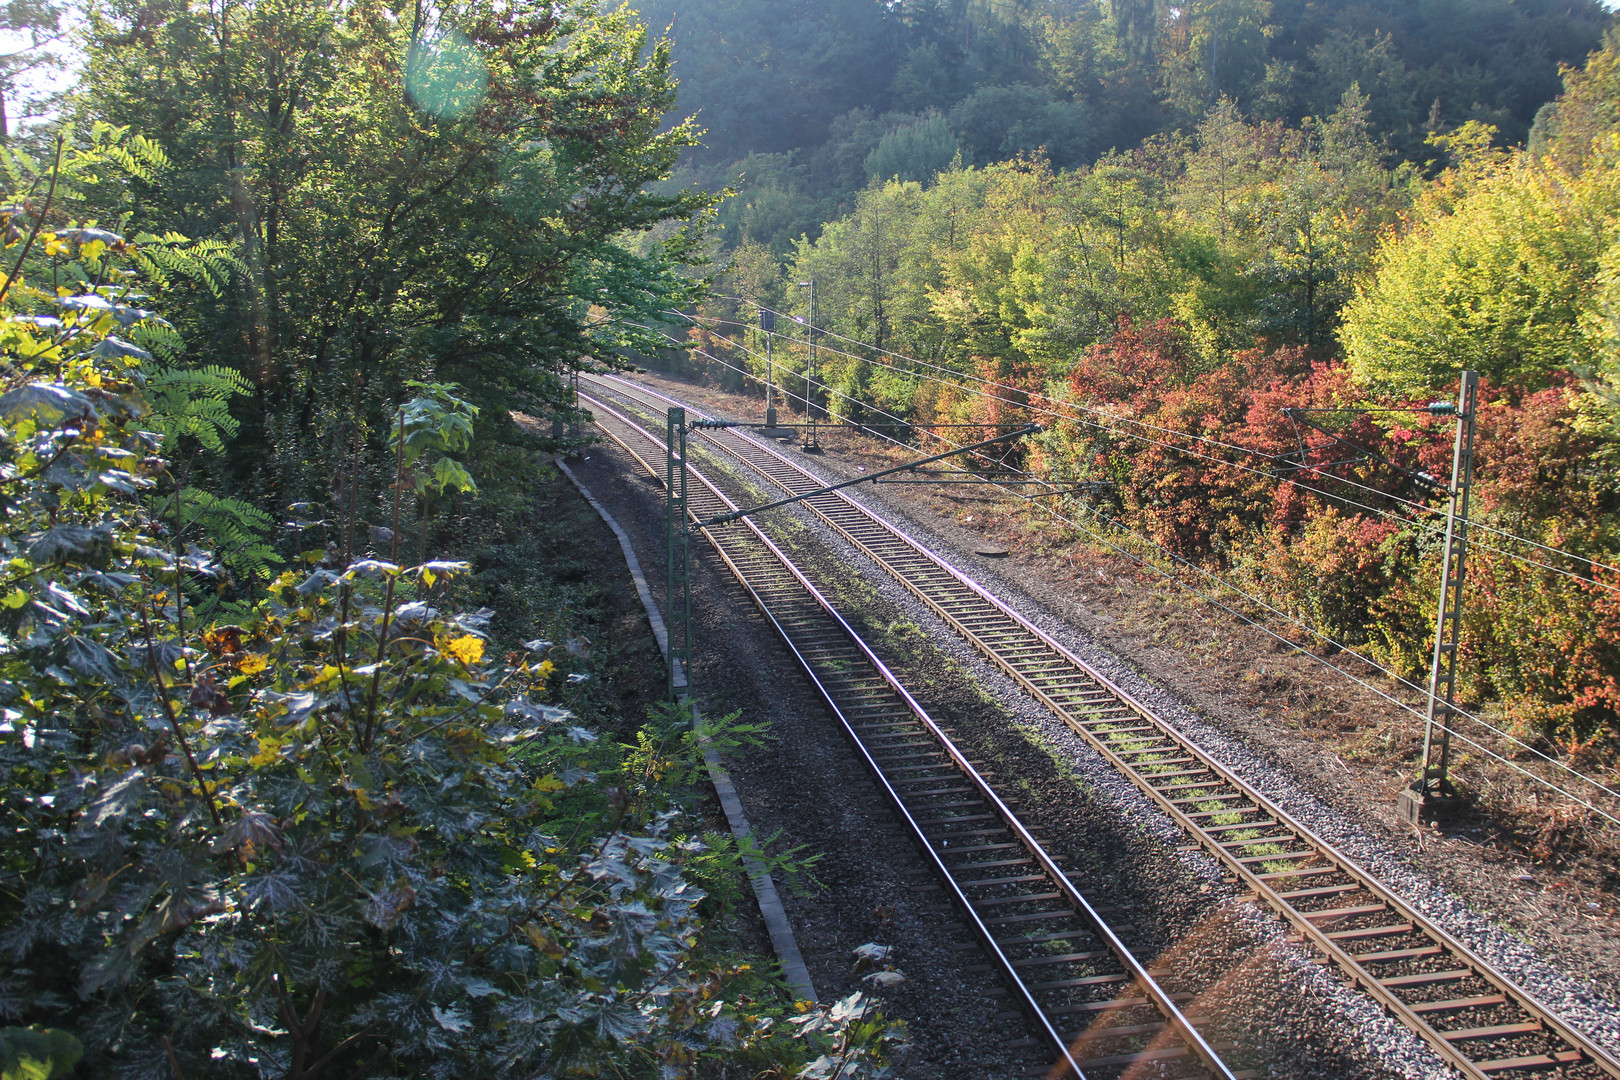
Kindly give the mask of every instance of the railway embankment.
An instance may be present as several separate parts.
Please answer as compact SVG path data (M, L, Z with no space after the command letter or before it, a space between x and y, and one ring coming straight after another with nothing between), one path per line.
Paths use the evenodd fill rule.
M1308 815L1311 830L1323 832L1412 897L1428 917L1438 919L1559 1009L1570 1013L1600 1038L1612 1035L1612 989L1603 978L1606 951L1614 947L1601 904L1576 910L1578 935L1570 935L1543 920L1538 941L1513 926L1522 909L1512 903L1496 904L1504 875L1489 873L1490 859L1466 850L1450 860L1448 847L1469 844L1464 831L1404 834L1366 803L1379 797L1365 763L1324 750L1323 739L1300 734L1298 727L1274 722L1291 705L1286 695L1258 707L1240 700L1211 702L1210 679L1199 679L1200 650L1178 652L1176 636L1201 619L1208 641L1219 639L1222 628L1209 626L1207 616L1183 607L1166 613L1166 599L1101 559L1083 566L1039 549L1038 539L1005 528L994 534L1014 552L1010 558L990 560L972 553L987 546L972 511L995 522L995 505L975 497L946 499L889 491L883 501L886 515L903 518L941 552L952 550L1028 616L1195 735L1293 812ZM889 636L889 647L903 655L908 638L949 643L951 634L934 634L926 625L927 612L907 611L902 602L898 615L866 619L876 636ZM818 457L816 466L831 477L860 475L861 447L832 445L843 452ZM1022 736L1026 746L1051 746L1063 732L1042 732L1029 716ZM1509 884L1510 901L1536 880L1534 864ZM1286 663L1273 652L1251 657L1251 672ZM1577 937L1583 947L1571 963L1555 944ZM1022 783L1033 784L1040 768L1027 761L1016 767ZM710 394L706 399L721 409L745 407ZM1323 754L1340 763L1324 782ZM981 677L973 693L983 699L992 677ZM1134 632L1155 616L1161 623L1156 632ZM1570 885L1551 901L1568 909ZM1018 727L998 720L988 726L1003 734ZM922 678L923 685L948 684L938 673ZM1111 585L1109 602L1097 601L1100 585ZM1242 641L1226 645L1228 657L1241 651ZM1519 858L1504 846L1495 852L1502 859ZM971 655L955 658L965 668L975 660ZM1481 864L1470 872L1469 855ZM1403 1070L1422 1067L1415 1058Z

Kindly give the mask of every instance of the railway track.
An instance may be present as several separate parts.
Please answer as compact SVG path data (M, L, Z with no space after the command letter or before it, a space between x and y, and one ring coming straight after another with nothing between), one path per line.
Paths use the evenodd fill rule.
M1238 1079L1252 1074L1232 1071L1180 1010L1181 997L1162 989L979 768L912 696L813 584L753 522L744 521L704 530L707 539L785 642L834 716L1040 1037L1054 1053L1030 1065L1059 1064L1048 1076ZM663 478L664 445L657 435L603 401L589 403L602 430L657 478ZM698 521L738 508L713 484L689 465L688 506Z
M1451 936L1124 690L957 569L840 491L804 500L812 513L879 564L990 661L1065 722L1263 903L1287 921L1298 936L1394 1017L1426 1040L1449 1063L1470 1079L1551 1075L1575 1080L1620 1079L1620 1063L1458 940ZM790 494L802 494L826 483L772 447L735 429L703 431L706 440ZM617 378L592 378L590 385L644 410L661 410L677 401Z

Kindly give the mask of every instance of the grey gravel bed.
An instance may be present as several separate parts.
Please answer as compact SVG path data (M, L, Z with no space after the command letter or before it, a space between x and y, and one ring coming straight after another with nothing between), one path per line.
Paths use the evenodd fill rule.
M835 553L836 561L858 571L867 585L925 629L930 643L955 661L1009 713L1035 730L1075 779L1086 786L1097 801L1117 809L1164 849L1185 877L1210 887L1210 909L1225 906L1270 967L1283 970L1279 978L1298 1001L1311 1002L1331 1017L1331 1032L1310 1031L1312 1039L1331 1038L1381 1066L1386 1075L1425 1080L1454 1076L1428 1045L1387 1016L1370 1000L1314 962L1310 950L1287 942L1284 924L1250 904L1233 902L1220 865L1200 851L1181 849L1186 840L1180 829L1075 733L986 660L882 568L802 507L783 510ZM1042 614L1042 629L1064 631L1065 644L1134 691L1151 694L1154 707L1171 704L1165 694L1114 658ZM1264 1017L1273 1028L1260 1034L1271 1042L1288 1038L1297 1017L1285 1012ZM1301 1078L1311 1076L1308 1046L1299 1062ZM986 581L986 574L973 574L998 589L1007 583ZM935 537L918 537L936 547ZM1260 1014L1245 1004L1244 1013ZM1177 706L1176 716L1190 715Z
M906 530L1032 622L1160 714L1233 771L1283 807L1307 827L1383 881L1407 901L1611 1053L1620 1054L1620 1008L1597 987L1569 975L1519 937L1471 909L1464 901L1412 870L1405 856L1344 818L1167 691L1069 625L1018 584L997 573L995 560L952 552L953 544L898 507L864 497L863 491L852 499ZM1179 840L1180 831L1088 746L992 667L943 623L930 617L931 627L952 654L985 672L985 681L1000 697L1015 693L1046 719L1044 726L1063 730L1074 749L1077 765L1088 756L1095 764L1084 775L1107 773L1116 778L1106 789L1137 801L1143 814ZM910 594L873 562L861 559L870 576L909 598ZM1425 1044L1400 1029L1407 1043L1421 1049L1427 1067L1449 1074ZM1362 995L1341 987L1344 1000L1362 1002L1379 1019L1383 1015ZM842 479L836 472L796 455L807 468ZM927 612L923 605L911 598L914 608ZM1192 855L1211 865L1218 865L1201 855Z
M1414 870L1408 855L1348 820L1217 725L1077 630L1024 587L998 571L997 561L961 552L958 544L901 507L862 490L855 498L918 539L953 562L1020 613L1150 706L1308 827L1385 882L1411 904L1611 1052L1620 1053L1620 1009L1602 990L1572 975L1514 933L1472 910L1455 894ZM840 552L840 558L861 567L869 584L926 628L933 642L975 676L990 693L1064 754L1076 777L1133 815L1141 828L1172 849L1185 842L1177 827L1076 735L983 659L899 584L809 514L799 510L797 517ZM1355 1037L1397 1075L1416 1077L1452 1075L1427 1045L1385 1017L1371 1001L1313 962L1307 949L1286 945L1281 922L1248 904L1246 916L1280 962L1292 966L1303 992L1334 1004ZM1177 854L1189 873L1219 882L1219 865L1197 851ZM854 468L836 468L837 461L792 455L800 464L838 480L860 475Z
M870 941L892 946L908 980L879 994L885 1015L911 1024L912 1042L900 1075L929 1080L1024 1080L1025 1064L1009 1059L1006 1041L1029 1033L1022 1022L997 1019L1007 1002L985 975L970 970L972 952L959 919L912 883L928 871L904 834L883 810L862 768L826 717L824 707L806 688L773 631L715 559L701 557L694 566L694 681L713 716L733 710L770 724L771 735L759 746L728 756L727 767L752 824L771 850L821 858L801 891L776 874L805 961L824 1002L873 989L852 967L852 949ZM663 557L663 522L653 489L642 483L634 463L611 446L591 450L579 467L599 499L621 519L643 561Z
M932 643L960 664L1009 711L1041 733L1048 745L1061 752L1064 764L1105 802L1116 806L1169 851L1187 875L1219 888L1225 875L1221 865L1200 851L1178 850L1187 838L1151 801L1071 729L996 668L883 569L805 510L795 515L852 566L859 566L867 583L925 628ZM1392 1075L1427 1080L1454 1075L1427 1044L1390 1018L1373 1002L1318 965L1309 950L1286 942L1285 924L1249 903L1236 905L1254 938L1266 943L1273 960L1289 969L1304 996L1326 1003L1343 1017L1343 1035L1360 1043L1368 1057L1382 1059ZM1169 717L1194 719L1165 693L1092 644L1064 628L1064 644ZM1005 599L1005 582L989 582L983 573L970 573ZM1227 747L1224 740L1211 750L1224 758ZM1296 806L1280 789L1275 793L1285 805ZM1049 632L1059 629L1045 620L1036 623ZM935 549L934 538L921 538Z

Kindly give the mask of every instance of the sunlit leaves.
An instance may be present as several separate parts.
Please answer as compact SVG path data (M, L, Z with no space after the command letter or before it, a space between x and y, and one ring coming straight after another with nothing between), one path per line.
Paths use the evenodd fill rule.
M444 642L442 646L443 651L465 666L475 665L483 659L484 643L480 638L467 635Z
M408 467L425 466L414 469L416 493L420 495L456 492L476 493L476 485L464 465L448 455L468 449L471 444L474 420L479 410L468 402L454 395L455 386L411 381L407 385L420 394L401 409L396 437L401 461Z
M1595 167L1578 179L1559 175L1527 157L1484 175L1454 206L1428 201L1407 233L1389 238L1380 249L1376 274L1368 278L1347 307L1341 341L1359 381L1378 390L1413 396L1434 393L1454 382L1458 371L1471 368L1494 380L1538 388L1555 372L1589 369L1597 358L1598 343L1585 328L1595 319L1593 282L1604 254L1617 243L1611 220L1620 197L1614 169Z
M16 829L0 845L1 867L27 864L40 907L11 901L21 887L0 890L0 919L31 928L3 942L51 941L54 973L78 990L66 1013L51 980L26 974L8 985L25 1017L49 1015L80 1030L97 1069L111 1057L107 1030L122 1030L120 1048L211 1075L245 1075L252 1062L285 1053L295 1035L252 1019L277 1015L285 985L302 1001L324 994L320 1028L326 1043L356 1046L344 1070L365 1074L365 1039L377 1031L414 1070L485 1076L510 1068L599 1067L650 1046L679 1042L695 1061L720 1015L712 977L691 969L704 894L681 876L690 847L671 843L671 788L643 784L636 805L598 779L616 768L620 749L552 700L551 661L505 668L486 646L487 611L457 612L444 591L471 567L448 559L411 566L377 557L286 572L229 624L202 621L186 590L223 572L207 548L172 544L172 530L207 521L209 534L249 536L268 519L240 502L178 489L147 500L109 486L62 489L41 469L13 487L7 568L17 600L0 595L0 615L16 633L0 645L10 695L0 735L0 769L15 780L5 795ZM127 441L125 463L144 469L152 446L108 421L134 408L111 392L68 380L11 400L13 429L55 443ZM474 412L444 387L432 387L402 412L400 473L466 448ZM724 1052L797 1057L768 1022L724 1042ZM702 765L689 727L675 749L693 770ZM124 364L128 356L89 352L79 363ZM557 840L546 815L564 814L570 841ZM0 943L15 968L23 946ZM48 425L80 422L71 437Z
M73 1067L83 1058L83 1048L79 1041L66 1031L35 1026L30 1028L0 1027L0 1075L7 1080L55 1080L73 1075Z
M25 432L53 427L70 418L96 416L98 409L85 394L58 383L31 382L10 390L0 397L0 420L13 429L21 428Z

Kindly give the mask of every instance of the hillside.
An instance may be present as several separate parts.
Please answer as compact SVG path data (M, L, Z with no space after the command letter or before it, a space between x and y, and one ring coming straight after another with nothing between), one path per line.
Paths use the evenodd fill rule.
M669 27L680 90L676 114L695 114L704 130L703 146L688 151L676 179L742 192L724 212L730 246L750 237L780 252L802 231L812 234L872 178L926 180L960 153L965 164L981 166L1038 151L1059 169L1087 165L1111 150L1130 150L1152 136L1191 131L1223 96L1254 120L1298 124L1303 116L1327 116L1355 83L1367 97L1373 137L1392 162L1429 160L1425 137L1475 121L1495 126L1504 145L1525 140L1539 108L1558 93L1560 65L1579 65L1599 43L1612 15L1596 0L1476 0L1320 2L1316 0L1203 0L1177 5L1138 0L826 0L645 0L637 6L653 30Z

